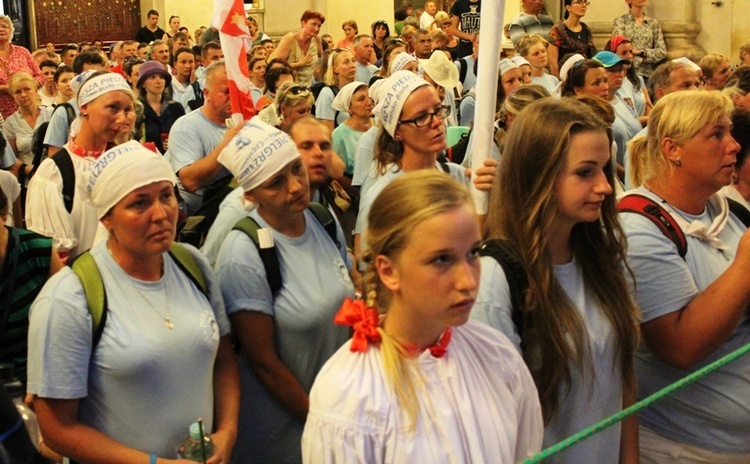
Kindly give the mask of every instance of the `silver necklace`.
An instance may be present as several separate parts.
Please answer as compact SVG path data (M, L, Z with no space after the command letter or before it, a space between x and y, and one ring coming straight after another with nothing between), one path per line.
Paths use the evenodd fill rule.
M162 315L150 302L148 298L142 294L142 292L138 292L141 297L152 311L157 314L160 318L164 320L164 325L167 329L172 330L174 329L174 325L171 320L170 303L169 294L168 283L169 282L165 281L164 288L164 293L166 309L166 316ZM117 262L111 249L109 243L107 243L107 249L115 263Z

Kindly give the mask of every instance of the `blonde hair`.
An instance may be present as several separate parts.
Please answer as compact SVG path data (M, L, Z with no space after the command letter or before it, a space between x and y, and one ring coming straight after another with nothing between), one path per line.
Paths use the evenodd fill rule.
M514 122L506 141L502 162L494 183L485 225L486 238L507 240L514 245L528 277L528 288L524 296L522 330L524 338L524 356L538 388L545 424L557 414L560 400L565 394L564 387L571 388L573 368L582 373L590 372L590 348L585 321L555 277L551 242L556 233L556 221L560 214L557 205L556 178L563 168L565 156L574 135L587 132L606 134L611 142L611 133L604 123L590 108L570 98L559 100L544 98L526 107ZM599 221L578 223L572 228L569 246L582 274L585 288L594 298L603 314L612 326L615 350L613 363L619 363L625 394L632 397L636 390L633 357L638 338L636 309L623 275L625 240L617 219L614 194L604 198ZM611 186L615 182L612 169L603 169Z
M328 58L328 64L324 76L323 80L326 85L330 86L334 85L339 87L339 78L338 74L334 73L334 69L336 68L338 60L343 54L348 53L353 56L352 52L347 49L337 50L332 51Z
M496 115L496 118L501 120L502 124L500 128L495 132L494 140L498 147L502 150L507 132L507 118L508 114L516 116L527 106L536 101L551 96L547 89L540 85L536 84L529 84L516 89L508 95L504 101L500 110Z
M367 266L362 278L365 303L382 314L387 313L391 302L391 292L382 284L375 266L375 258L380 255L393 259L411 242L413 230L422 222L437 215L472 203L468 189L443 173L428 169L405 174L387 185L374 201L368 216L368 227L364 234L367 246L362 257ZM381 350L386 378L396 396L400 408L404 410L409 420L408 430L415 430L419 405L417 391L417 383L420 379L412 355L401 344L379 328L382 339Z
M662 151L661 142L666 138L670 138L678 145L682 145L691 139L706 126L716 123L723 116L731 118L733 103L729 97L721 92L691 90L670 93L658 101L649 114L647 135L633 140L629 143L631 170L631 184L641 185L656 177L663 175L667 169L673 168Z
M439 27L446 22L450 22L450 17L448 13L444 11L438 11L434 17L434 21L438 26Z
M698 63L703 73L704 79L708 79L712 78L714 73L721 64L725 62L727 63L729 62L729 58L722 54L718 53L710 53L700 59Z
M38 89L38 84L31 75L25 72L18 72L9 79L8 84L9 90L14 93L14 88L22 82L27 81L32 82L32 89Z
M539 44L543 44L545 49L547 49L549 44L547 40L538 34L524 36L519 42L516 47L517 50L520 55L525 58L528 54L531 47Z
M282 106L286 108L293 108L302 103L314 104L314 97L312 93L309 89L305 92L294 94L289 91L294 87L302 87L293 81L289 81L282 84L277 91L275 100L276 108L278 116L281 116L281 110Z

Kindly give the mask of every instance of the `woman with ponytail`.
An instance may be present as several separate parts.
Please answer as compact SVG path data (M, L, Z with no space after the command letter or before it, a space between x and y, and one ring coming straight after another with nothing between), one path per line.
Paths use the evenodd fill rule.
M746 345L750 339L749 306L750 238L742 206L727 200L717 192L731 181L740 146L732 135L732 103L729 97L717 91L678 91L660 98L649 115L647 136L631 141L632 180L641 186L634 192L646 198L663 212L659 220L629 211L620 213L622 227L628 240L627 259L632 271L634 293L642 312L640 324L644 342L635 357L639 396L645 397ZM646 464L707 463L750 463L750 395L750 357L744 356L665 398L639 414L641 462ZM686 248L681 249L661 231L660 225L667 217L682 233Z
M363 301L347 301L336 316L335 323L353 326L354 337L333 355L316 378L310 396L310 408L302 441L303 459L308 463L337 462L444 462L449 455L451 462L518 462L541 448L542 420L536 390L520 356L501 333L468 319L478 290L480 234L468 189L445 175L433 170L420 170L395 179L377 197L369 214Z
M511 259L504 259L505 266L491 256L482 257L482 276L478 298L472 317L504 332L522 354L533 376L539 392L545 424L544 446L550 446L617 412L634 401L635 393L633 355L638 339L636 309L623 276L624 244L617 220L612 186L614 181L610 160L611 134L604 121L586 106L571 99L542 99L526 107L514 121L503 151L503 160L490 197L485 234L493 245L501 246L516 258L520 271L507 276L504 270ZM552 463L637 463L637 422L629 417L622 425L618 424L548 460ZM524 290L511 285L524 271L527 282Z

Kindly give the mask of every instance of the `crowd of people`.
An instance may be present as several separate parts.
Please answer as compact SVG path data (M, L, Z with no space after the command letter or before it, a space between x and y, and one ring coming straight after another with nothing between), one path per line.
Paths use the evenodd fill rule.
M750 343L750 162L750 44L741 47L739 64L716 52L697 60L669 57L659 21L645 14L648 0L628 0L601 50L585 22L588 0L564 0L564 17L555 23L540 0L522 0L522 12L507 25L496 73L478 68L481 0L455 0L446 12L429 0L417 11L410 4L361 31L353 18L321 35L325 12L305 10L298 28L273 40L248 16L247 58L253 118L233 123L232 92L218 30L202 27L192 33L172 14L162 30L155 9L131 40L112 43L107 54L101 41L28 50L11 42L13 22L0 15L0 152L0 270L0 359L26 387L25 403L35 411L41 433L34 462L188 464L181 445L198 419L213 442L207 464L373 462L520 462ZM750 357L745 356L549 459L552 463L750 463ZM494 138L483 164L473 166L474 114L480 97L494 100ZM0 430L2 450L19 462L30 462L29 447L10 447L26 432L16 425ZM470 189L489 194L488 213L478 217ZM477 81L496 79L497 95L479 95Z

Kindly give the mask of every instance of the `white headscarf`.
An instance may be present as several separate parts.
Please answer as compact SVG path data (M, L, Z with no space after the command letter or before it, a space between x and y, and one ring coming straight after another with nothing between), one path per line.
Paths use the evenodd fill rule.
M354 81L342 87L332 102L332 108L337 111L344 112L348 112L353 94L362 87L367 88L367 84L358 81Z
M81 74L74 79L71 84L77 95L77 102L79 108L93 101L104 94L115 91L122 91L129 95L131 98L135 99L132 89L125 79L118 73L109 72L97 76L89 77L97 71L90 70ZM83 117L79 112L78 117L72 123L70 129L70 136L73 137L77 135L80 129Z
M290 137L285 133L255 118L249 121L219 154L218 161L232 173L245 192L252 190L257 187L277 173L290 162L300 157L299 151Z
M398 71L386 79L380 90L380 100L374 111L382 123L385 130L393 137L400 118L402 109L409 96L418 88L427 85L431 85L427 81L413 73L408 71Z
M392 75L395 72L403 70L408 63L413 62L418 63L417 59L413 56L405 52L401 52L394 57L392 61L390 67L390 71Z
M84 172L77 185L83 200L88 202L96 208L98 219L102 218L121 200L131 192L136 189L156 182L167 181L175 185L177 180L169 162L163 157L147 149L135 141L130 141L106 151Z

